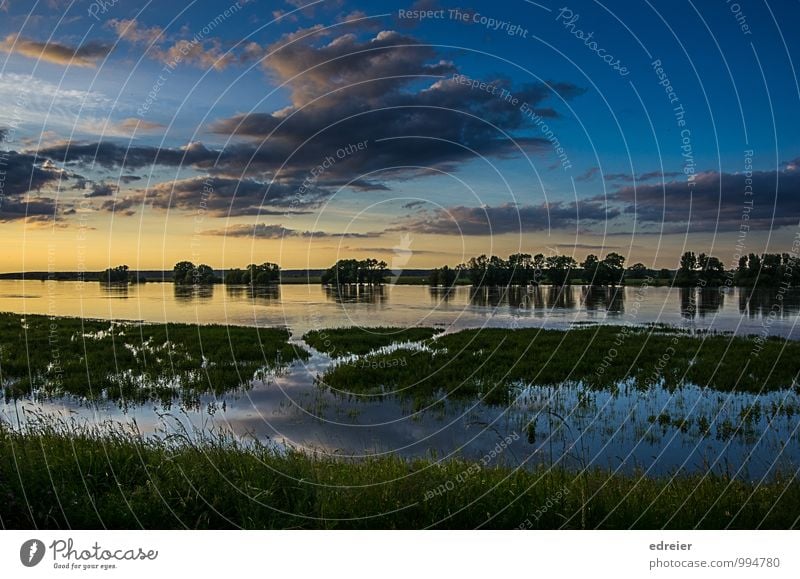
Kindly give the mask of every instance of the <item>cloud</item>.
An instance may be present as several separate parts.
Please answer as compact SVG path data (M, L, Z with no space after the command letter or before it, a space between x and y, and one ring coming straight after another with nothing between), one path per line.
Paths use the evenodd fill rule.
M95 67L98 60L108 56L112 46L97 42L90 42L78 47L74 47L54 42L44 43L25 38L15 34L10 34L0 44L0 51L18 54L29 58L33 58L64 66Z
M117 34L119 38L134 43L153 44L163 38L164 32L162 28L158 27L149 27L141 26L137 20L133 19L111 19L106 24L107 27L113 29Z
M726 231L738 231L741 225L764 231L787 226L797 226L800 213L800 174L795 161L776 171L752 171L752 195L745 195L746 177L743 173L721 173L710 171L697 174L691 189L685 177L662 184L651 184L622 187L608 196L607 201L620 207L624 214L630 218L635 214L638 222L647 226L652 230L660 231L663 224L665 232L685 232L689 223L691 232ZM752 208L748 207L747 202L752 202Z
M498 206L473 207L457 206L438 210L420 218L413 218L391 229L398 231L409 231L422 234L463 235L471 236L531 232L592 226L600 222L618 217L621 212L614 208L608 208L601 201L582 201L580 202L555 202L536 205L517 205L509 203Z
M334 238L353 239L372 238L381 236L383 232L375 232L359 233L355 232L333 233L322 231L304 231L286 228L278 224L258 224L254 225L238 224L222 229L204 231L205 235L268 239L282 239L286 237L319 238Z
M191 213L203 212L213 217L268 215L308 214L308 207L315 207L321 198L312 191L307 191L301 198L297 198L297 190L285 184L264 182L253 180L207 175L160 183L148 188L130 191L126 197L103 203L100 208L107 211L130 211L139 206L143 205L165 210L178 210ZM98 193L86 195L92 197L103 196Z
M534 128L519 108L485 90L476 90L453 76L458 68L434 49L410 36L387 30L360 39L358 24L347 23L336 25L353 31L309 29L298 30L266 48L274 53L261 64L277 83L288 82L291 106L278 110L237 115L214 122L210 128L217 134L236 137L220 151L197 142L181 147L128 146L106 141L97 143L73 142L43 148L39 154L71 166L118 168L130 172L155 165L192 168L217 178L214 206L209 209L216 214L254 215L264 208L286 207L301 189L302 205L313 206L343 187L362 192L387 191L393 182L456 169L482 155L492 159L517 157L521 154L551 151L550 142L530 135ZM495 86L509 91L541 115L557 116L549 102L573 98L584 91L569 83L514 85L509 78L493 78ZM157 186L146 192L149 203L195 210L203 177ZM269 182L271 194L263 198Z
M105 182L94 182L89 193L85 194L85 197L90 198L103 197L107 197L112 196L118 191L118 187L112 185Z
M37 158L31 155L14 151L0 151L0 193L0 221L4 222L40 216L44 217L57 215L57 203L53 198L34 194L44 187L57 185L64 179L70 179L70 175L52 164Z
M599 172L599 167L594 166L589 168L580 175L575 177L575 181L589 181L593 179Z
M643 173L636 177L627 173L608 173L603 176L605 181L619 181L623 182L644 181L655 179L664 180L669 179L683 175L683 173L679 171L652 171Z
M114 126L120 130L128 133L141 132L156 131L165 128L163 124L136 118L127 118L113 124Z
M456 64L441 58L434 48L420 44L417 39L394 31L383 31L363 41L354 33L346 33L320 44L318 34L306 31L306 37L298 32L269 47L272 53L262 64L278 83L288 83L292 106L271 112L241 114L213 123L212 130L221 135L242 137L267 146L269 154L257 153L253 158L254 166L274 170L287 160L287 165L277 177L302 177L308 170L349 143L367 142L368 150L335 164L325 176L346 179L370 172L378 172L384 180L419 176L421 167L450 171L479 155L501 158L549 150L545 139L527 136L533 127L519 108L485 90L476 90L455 78ZM575 97L584 91L568 83L514 85L508 78L494 78L493 84L509 91L540 114L556 116L552 107L540 106L549 100ZM269 168L270 157L277 163Z

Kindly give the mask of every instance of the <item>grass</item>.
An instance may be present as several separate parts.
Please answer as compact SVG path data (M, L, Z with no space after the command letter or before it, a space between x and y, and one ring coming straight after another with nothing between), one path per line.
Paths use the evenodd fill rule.
M680 476L658 479L618 475L600 469L579 473L558 469L516 470L454 460L436 465L429 461L385 457L352 462L314 457L293 452L279 453L262 446L247 447L223 437L192 442L187 437L143 438L130 431L118 428L80 427L68 422L31 422L23 433L0 423L0 526L7 529L132 529L213 528L476 528L675 528L772 528L795 528L800 507L800 486L792 479L778 479L758 485L717 476Z
M114 400L138 402L157 400L167 403L179 395L187 403L208 392L220 393L248 385L267 370L279 368L298 358L307 358L308 352L288 344L289 330L277 328L265 329L217 325L155 324L120 322L0 313L0 378L6 399L34 394L41 397L72 395L92 400L107 398Z
M643 390L659 385L672 390L688 383L723 391L764 392L796 387L800 365L800 342L774 338L767 339L757 349L755 340L721 335L697 336L660 332L655 328L623 326L591 326L566 331L534 329L507 330L503 329L466 330L441 336L428 342L429 348L421 351L398 350L390 354L375 353L357 361L336 364L322 376L323 383L340 392L360 394L393 393L427 400L443 392L452 397L482 396L487 403L507 403L519 383L549 386L572 382L596 389L614 389L626 381ZM390 365L389 358L413 356L414 364Z
M378 349L395 344L427 340L441 330L430 328L413 327L409 328L393 327L351 327L345 328L314 330L307 332L302 338L312 347L333 357L340 357L350 355L363 355Z

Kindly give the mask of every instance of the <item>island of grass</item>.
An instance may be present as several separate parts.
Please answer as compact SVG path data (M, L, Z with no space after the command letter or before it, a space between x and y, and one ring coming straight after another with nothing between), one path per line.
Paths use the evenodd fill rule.
M399 327L349 327L341 328L314 330L307 332L302 339L310 346L334 358L352 355L364 355L387 346L412 342L418 342L429 339L441 330L432 328L418 327L403 328Z
M515 469L454 460L440 463L387 456L359 461L334 460L240 444L224 438L191 442L186 438L166 440L141 437L127 430L94 429L54 422L29 424L23 432L0 423L0 525L7 529L212 529L359 528L382 529L454 528L689 529L796 529L800 510L800 485L793 476L751 483L716 475L682 475L660 478L615 474L602 470L574 472L559 468Z
M725 335L693 335L677 332L662 332L656 327L614 326L591 326L567 330L521 329L473 329L443 335L427 341L424 348L371 354L361 359L332 366L322 377L321 382L338 392L353 394L389 394L426 399L443 394L453 397L481 397L488 403L507 403L520 385L555 386L566 383L577 384L593 389L615 389L624 384L643 389L659 386L673 389L689 383L722 391L742 391L758 393L796 387L800 370L800 342L776 338L750 338ZM388 365L388 359L414 355L414 364Z
M5 399L34 394L40 397L71 395L91 400L109 399L127 402L161 401L167 403L177 397L189 403L205 392L219 394L236 388L249 386L252 380L262 377L266 371L278 369L297 359L307 359L308 352L288 342L290 335L287 329L213 325L165 324L97 320L0 313L0 364Z

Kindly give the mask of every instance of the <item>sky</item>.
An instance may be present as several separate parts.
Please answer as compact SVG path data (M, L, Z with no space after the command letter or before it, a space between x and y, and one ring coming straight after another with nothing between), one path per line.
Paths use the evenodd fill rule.
M683 250L714 254L731 267L741 253L792 252L800 227L800 88L795 68L800 40L792 30L800 15L800 2L644 0L640 2L521 0L490 2L431 0L396 2L222 0L173 3L120 0L0 0L0 242L12 250L0 253L0 272L96 270L125 263L134 269L168 269L183 259L224 269L269 261L288 269L327 267L338 259L376 257L396 268L452 266L478 254L563 253L582 261L587 254L615 252L652 267L675 267Z

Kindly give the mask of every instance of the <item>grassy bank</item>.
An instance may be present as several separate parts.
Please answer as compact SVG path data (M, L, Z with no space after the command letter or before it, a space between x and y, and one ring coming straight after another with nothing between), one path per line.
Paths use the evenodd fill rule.
M351 327L349 328L341 328L314 330L308 332L302 337L308 345L333 357L339 357L352 354L363 355L380 348L395 344L401 344L407 342L416 342L428 339L442 330L430 328L372 327Z
M408 461L392 457L354 462L337 461L293 453L281 456L264 447L245 449L226 439L191 444L184 439L146 440L118 430L105 433L50 423L33 426L24 434L0 425L0 525L4 528L80 529L85 528L419 528L423 527L452 528L665 528L795 528L800 510L800 485L787 479L757 485L715 477L679 476L668 480L615 475L599 470L579 474L557 469L531 471L481 467L479 463L452 461L439 466L427 461Z
M800 342L774 338L759 343L752 339L718 335L697 336L654 328L623 326L591 326L566 331L534 329L491 329L467 330L445 335L428 342L429 351L398 350L389 354L371 354L363 360L335 365L322 376L325 384L344 393L368 393L393 392L403 396L430 397L445 391L449 396L481 396L489 403L506 403L517 384L558 385L568 381L582 384L589 388L613 389L623 382L642 389L658 386L673 389L689 383L722 391L763 392L795 387L800 369ZM405 356L414 360L414 364L392 365L390 359Z
M150 400L170 401L177 396L188 402L205 392L221 393L247 384L265 370L277 368L309 354L288 343L289 333L286 329L209 325L135 323L0 313L0 375L7 398L35 394L43 397L71 395L91 399L106 398L139 402Z

